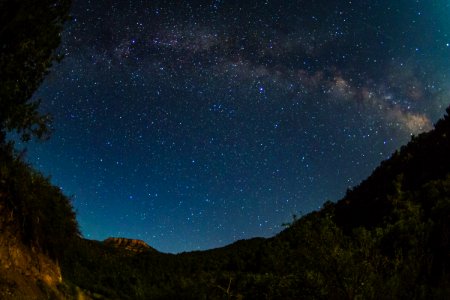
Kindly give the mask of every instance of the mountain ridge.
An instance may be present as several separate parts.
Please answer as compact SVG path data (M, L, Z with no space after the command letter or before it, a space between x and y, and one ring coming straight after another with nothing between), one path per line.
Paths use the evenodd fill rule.
M135 253L140 253L148 251L157 251L142 240L119 237L109 237L103 241L104 244L110 246L114 247L118 249L122 249Z
M101 294L106 299L197 299L207 297L211 299L233 298L244 299L352 299L356 298L373 299L396 299L400 298L421 299L447 299L450 294L450 232L450 127L450 106L444 118L437 122L434 130L415 137L387 160L381 163L368 178L352 189L337 203L326 202L321 210L312 212L293 222L283 231L271 238L256 238L238 241L224 247L203 251L184 252L177 255L146 251L132 256L111 249L102 243L79 241L77 245L68 251L67 259L63 261L63 274L68 280L87 290Z
M436 125L436 129L413 138L410 142L377 167L372 174L335 203L326 202L321 210L312 212L294 221L275 237L241 240L223 247L204 251L186 252L174 255L159 252L141 240L124 238L109 238L104 241L86 240L79 235L70 202L44 178L19 160L9 160L4 149L0 152L5 163L0 169L0 201L0 211L2 230L0 237L0 286L4 297L14 299L44 299L51 296L57 299L76 299L80 297L102 299L196 299L207 297L211 299L233 298L244 299L331 299L356 298L375 299L384 298L447 299L450 294L450 174L450 106L445 116ZM16 257L22 264L9 262L12 253L23 253ZM18 232L18 236L11 240L12 232ZM31 199L27 197L29 191L33 191Z

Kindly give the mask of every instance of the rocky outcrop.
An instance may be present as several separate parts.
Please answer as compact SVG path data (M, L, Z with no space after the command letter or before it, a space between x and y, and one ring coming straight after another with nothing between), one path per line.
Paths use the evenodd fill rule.
M113 237L111 237L103 241L104 244L120 249L124 249L134 253L139 253L151 251L156 251L156 250L148 245L148 244L141 240L135 239L119 238Z
M0 206L0 299L66 299L65 295L58 290L58 286L61 286L62 280L60 269L58 265L40 251L24 245L15 233L7 224L5 211Z

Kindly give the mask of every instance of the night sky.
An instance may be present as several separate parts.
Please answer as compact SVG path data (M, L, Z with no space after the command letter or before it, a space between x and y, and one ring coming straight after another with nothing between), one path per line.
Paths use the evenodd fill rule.
M430 130L450 103L450 0L344 1L188 1L93 1L79 0L74 2L71 21L67 24L59 52L66 58L54 67L34 97L42 99L41 110L53 114L53 134L51 140L28 145L28 160L72 197L84 238L101 240L113 236L141 239L160 251L174 253L223 246L240 239L258 236L271 237L284 228L280 225L291 220L293 214L302 215L319 208L327 200L336 201L344 195L347 188L357 185L382 161L410 139L411 135Z

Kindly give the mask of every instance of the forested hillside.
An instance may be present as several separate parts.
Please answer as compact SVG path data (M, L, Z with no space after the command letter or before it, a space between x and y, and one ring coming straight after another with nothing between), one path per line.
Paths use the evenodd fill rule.
M100 297L117 299L310 299L447 299L450 294L449 256L450 187L450 107L446 116L437 123L435 130L415 137L376 169L373 174L336 203L327 202L320 211L311 213L293 222L288 228L273 238L244 240L220 249L171 255L162 253L146 252L136 255L110 247L98 242L81 239L69 249L63 263L63 275L70 281Z
M70 200L51 180L26 163L25 154L15 148L17 140L43 139L48 136L50 117L39 110L39 100L32 97L54 62L62 58L55 52L60 42L63 25L68 18L70 1L42 0L0 1L0 299L7 299L172 299L450 299L450 106L444 117L436 123L434 130L417 136L386 160L361 184L348 191L345 197L335 203L325 202L322 209L293 220L281 233L269 239L257 238L242 240L222 248L173 255L159 252L142 242L113 238L103 242L84 239L79 232L76 216Z
M24 143L33 138L42 139L48 138L50 117L39 110L40 100L33 98L33 94L40 85L53 63L61 58L55 51L60 43L63 24L68 18L70 1L0 1L0 299L60 299L69 297L70 293L62 282L58 262L62 257L66 245L79 235L78 226L70 199L63 194L60 188L52 185L49 179L33 168L26 162L24 152L16 150L15 144L20 138Z

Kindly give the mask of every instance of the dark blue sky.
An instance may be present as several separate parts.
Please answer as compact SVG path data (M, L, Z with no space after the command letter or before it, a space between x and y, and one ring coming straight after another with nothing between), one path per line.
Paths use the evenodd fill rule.
M281 224L290 220L293 214L303 214L319 208L324 201L340 199L348 187L355 186L396 149L409 140L410 135L429 130L450 103L450 1L200 1L171 4L166 1L75 1L72 11L73 20L67 24L60 51L66 58L55 66L35 96L43 99L42 110L54 116L54 133L50 141L29 145L28 159L73 198L82 232L86 238L99 239L116 236L142 239L160 251L177 252L218 247L240 239L258 236L271 237L282 229Z

